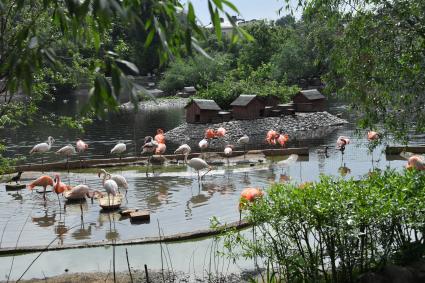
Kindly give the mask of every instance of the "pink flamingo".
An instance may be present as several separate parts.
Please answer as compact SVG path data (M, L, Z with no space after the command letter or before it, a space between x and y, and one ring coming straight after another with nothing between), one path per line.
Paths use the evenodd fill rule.
M60 177L57 173L54 177L55 183L53 187L54 190L57 195L59 204L60 207L60 202L59 195L68 190L71 190L72 188L72 187L65 184L66 183L61 182Z
M257 188L245 188L241 193L239 205L240 220L238 221L241 221L241 217L242 211L249 203L252 203L258 199L263 197L264 193L261 189Z
M226 133L226 129L222 127L220 127L216 130L215 135L215 137L224 137Z
M409 156L408 162L406 165L406 169L414 169L422 171L425 170L425 158L422 156L418 155L414 155L410 157Z
M370 131L367 133L367 137L368 141L374 141L379 139L380 137L379 133L378 133L374 131Z
M45 201L46 199L46 195L45 197L47 187L50 186L54 187L54 182L52 178L50 176L44 175L31 182L28 186L27 184L28 189L33 190L34 187L39 186L43 187L44 188L43 197Z
M289 138L288 134L280 134L278 138L277 139L278 143L280 144L282 148L285 147L286 142L290 139Z
M350 139L348 137L344 136L340 136L337 140L336 144L336 148L341 151L342 154L344 154L345 148L346 145L350 144Z
M270 130L267 132L266 139L267 143L271 145L275 145L279 136L279 135L276 131L272 130Z

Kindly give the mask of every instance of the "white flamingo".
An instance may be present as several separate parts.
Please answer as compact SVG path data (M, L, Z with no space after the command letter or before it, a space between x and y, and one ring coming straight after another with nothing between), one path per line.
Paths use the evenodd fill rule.
M244 135L240 138L238 139L237 143L243 145L244 149L244 160L246 155L245 153L246 151L246 146L249 142L250 140L249 138L246 134Z
M104 169L100 169L100 170L98 173L98 177L101 177L102 174L110 176L110 179L114 180L117 183L118 187L118 188L122 188L126 190L128 189L128 183L125 177L121 175L115 174L111 174Z
M82 184L76 186L71 188L71 189L64 192L63 194L66 199L71 200L81 200L86 198L87 197L92 198L96 195L94 194L100 194L100 192L96 191L94 191L92 192L89 187L89 186Z
M126 151L126 144L121 141L119 141L111 150L111 154L118 154L120 157L120 161L121 159L122 153Z
M146 175L148 175L148 169L151 162L152 155L154 154L158 146L158 142L154 140L151 136L146 136L144 140L144 144L142 148L142 155L146 153L150 154L149 158L148 159L148 163L146 169ZM152 170L153 172L153 168L152 166Z
M66 156L67 160L67 168L69 173L69 156L75 154L76 152L76 151L73 145L69 144L61 148L57 151L56 150L56 154L62 155Z
M40 143L34 146L30 151L30 155L37 153L39 153L44 154L45 153L51 149L51 147L55 141L53 138L54 137L49 136L47 140L47 142ZM43 156L43 155L41 156L42 160L42 166L44 161Z
M88 148L88 144L83 141L84 140L78 139L76 143L76 149L79 155L80 165L81 168L82 159L81 156L81 153L85 152Z
M83 141L80 139L78 139L76 143L76 148L78 153L81 153L87 150L88 148L88 144Z
M227 159L227 164L229 167L229 158L232 154L233 149L233 145L226 145L225 150L224 148L224 153Z
M204 139L201 140L198 144L199 147L201 151L201 155L203 155L203 151L208 148L208 140L204 138Z
M198 182L199 182L201 178L200 175L200 170L207 169L209 170L201 176L204 177L209 171L211 171L211 166L208 165L206 161L200 158L193 158L188 161L187 160L187 156L185 156L185 161L188 166L196 170L198 175Z
M189 155L191 151L191 147L189 145L185 144L184 144L180 146L175 150L174 154L183 154L185 156L185 160L184 162L186 163L187 156Z
M110 195L114 196L113 197L113 204L114 202L114 197L117 195L118 191L118 186L116 182L114 180L110 179L111 177L112 176L108 174L104 174L103 177L102 184L108 196L108 203L110 206ZM108 177L109 179L106 178Z

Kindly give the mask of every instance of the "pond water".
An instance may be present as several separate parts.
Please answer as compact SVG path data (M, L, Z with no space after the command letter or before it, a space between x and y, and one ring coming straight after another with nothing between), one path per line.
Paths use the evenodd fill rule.
M342 112L351 123L338 128L321 139L298 141L299 144L309 146L310 150L309 158L303 158L287 167L280 166L271 160L253 167L227 166L215 167L199 185L196 172L184 166L178 166L158 177L153 176L145 177L144 167L132 168L128 170L115 169L128 179L129 187L123 206L130 208L148 209L151 214L150 223L135 225L131 224L129 219L121 218L118 212L102 213L98 204L88 201L81 204L66 204L66 210L53 193L48 194L48 201L44 202L41 194L24 190L17 192L6 192L2 184L0 192L0 248L47 245L59 245L98 241L125 240L158 235L158 222L165 236L210 227L210 218L215 216L223 223L236 221L240 218L237 206L241 190L246 186L267 188L271 183L280 182L288 178L295 182L313 181L319 179L320 174L358 178L372 170L372 157L367 148L367 140L362 137L356 137L353 121L343 106L335 104L331 107L330 112ZM87 155L94 157L105 154L119 140L125 140L129 144L128 155L133 155L137 146L134 141L140 141L144 136L153 134L156 128L160 127L168 130L178 125L183 119L183 109L163 109L111 117L106 121L99 121L87 127L86 132L82 137L89 143L91 148ZM43 140L49 135L55 136L58 147L76 139L77 133L61 129L50 128L38 124L24 130L20 129L6 136L7 154L11 156L26 155L32 145ZM61 176L65 182L73 185L85 183L94 189L101 189L101 182L96 173L69 173L61 172ZM387 167L400 168L406 163L401 160L387 160L380 147L375 150L373 156L373 167L383 169ZM347 146L343 159L339 151L335 150L335 141L340 134L352 137L352 143ZM61 114L77 111L84 98L78 98L56 108ZM329 145L328 157L318 150ZM58 160L52 154L50 160ZM37 156L30 162L38 162ZM103 249L92 249L94 253ZM23 264L27 259L22 257Z

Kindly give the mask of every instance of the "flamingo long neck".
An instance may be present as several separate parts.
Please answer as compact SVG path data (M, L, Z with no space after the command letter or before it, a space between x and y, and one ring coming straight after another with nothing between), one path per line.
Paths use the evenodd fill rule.
M106 180L107 176L106 172L103 173L103 178L102 185L104 185Z

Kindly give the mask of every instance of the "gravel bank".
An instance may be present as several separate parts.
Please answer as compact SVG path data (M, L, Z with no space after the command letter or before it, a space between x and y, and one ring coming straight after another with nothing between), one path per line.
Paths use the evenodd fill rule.
M336 127L349 123L345 120L337 117L327 112L316 112L312 113L298 113L294 116L272 117L254 120L234 120L227 122L212 124L191 124L185 123L169 131L165 134L167 141L172 143L179 144L187 143L191 146L197 145L199 141L203 137L205 129L223 127L227 130L226 137L210 141L209 148L219 148L228 143L235 144L238 138L246 134L250 137L250 144L259 147L264 144L264 141L267 131L271 129L289 134L290 141L311 139L324 137L336 129Z
M138 107L142 110L154 110L158 109L175 108L182 108L186 106L189 100L188 98L159 98L155 100L148 100L139 102ZM129 111L134 109L134 105L132 102L128 102L121 105L120 108L125 111Z

